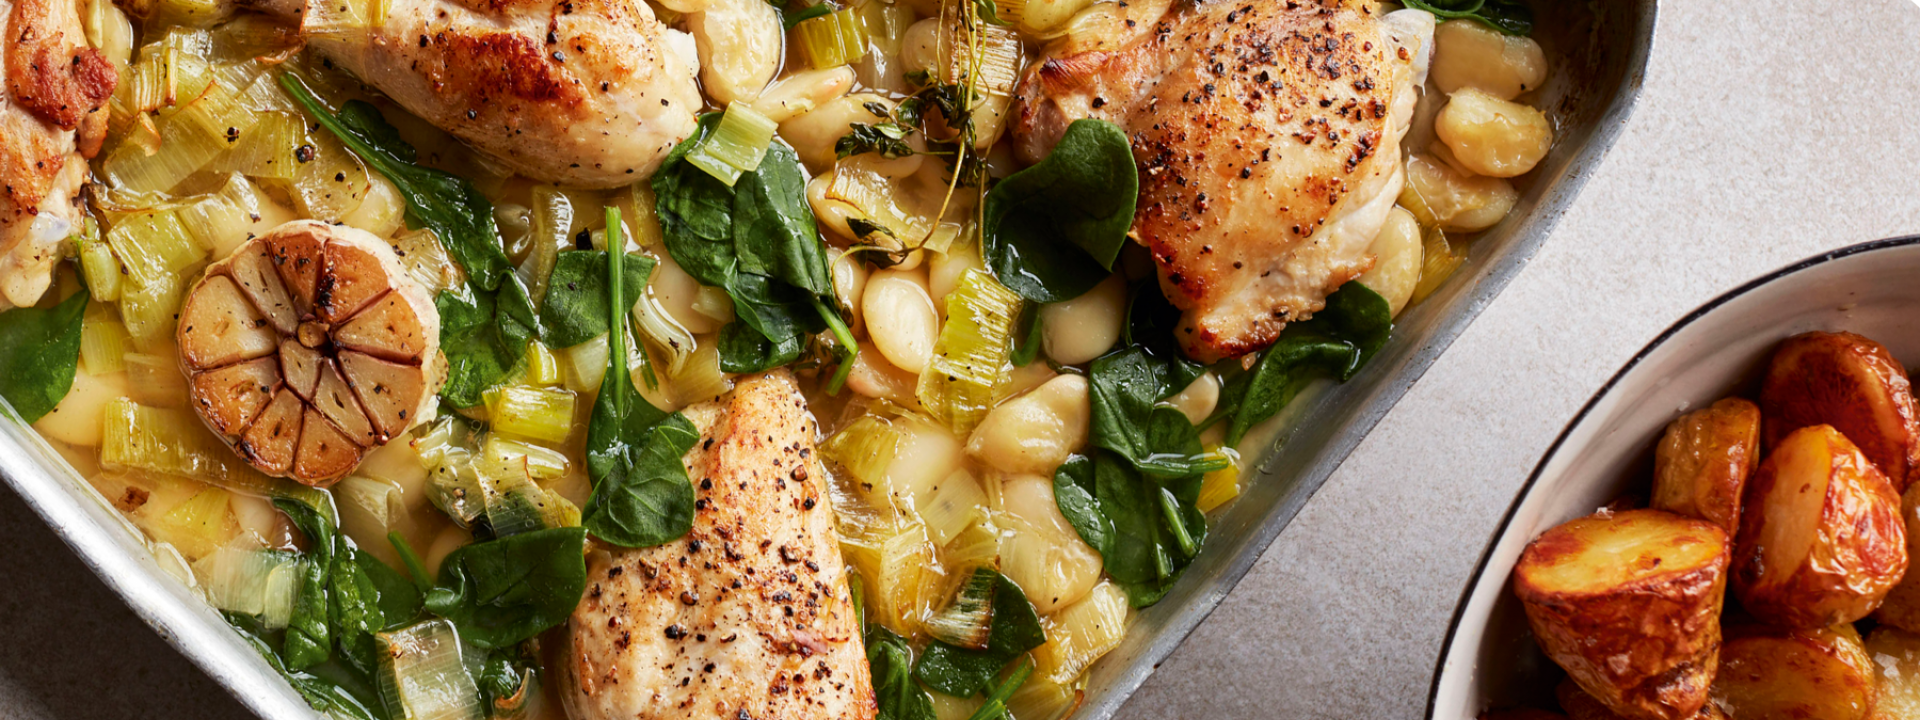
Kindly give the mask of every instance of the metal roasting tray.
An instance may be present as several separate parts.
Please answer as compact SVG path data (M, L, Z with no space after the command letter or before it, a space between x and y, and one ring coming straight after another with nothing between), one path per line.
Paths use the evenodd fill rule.
M1468 262L1435 294L1400 317L1389 344L1350 382L1305 393L1286 412L1255 472L1245 476L1242 496L1213 521L1204 550L1162 602L1141 612L1121 645L1092 669L1078 718L1101 720L1111 717L1152 672L1217 605L1365 435L1536 252L1625 125L1643 81L1655 26L1656 0L1570 2L1535 0L1536 37L1547 50L1553 73L1532 104L1549 110L1557 125L1556 146L1536 170L1516 183L1523 195L1510 217L1472 244ZM268 719L310 718L317 715L222 618L152 556L143 538L65 460L0 401L0 475L134 612L250 709Z

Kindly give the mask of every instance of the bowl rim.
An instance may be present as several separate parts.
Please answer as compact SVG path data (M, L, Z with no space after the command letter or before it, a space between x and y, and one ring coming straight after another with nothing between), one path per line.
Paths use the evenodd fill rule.
M1507 534L1520 506L1528 499L1547 467L1563 449L1572 433L1615 388L1647 358L1676 336L1719 308L1774 282L1807 270L1849 257L1920 244L1920 233L1868 241L1824 252L1794 262L1761 275L1719 295L1691 311L1670 325L1635 354L1596 391L1562 429L1540 458L1504 512L1499 522L1482 546L1473 571L1458 596L1441 646L1437 655L1427 701L1425 717L1434 720L1438 696L1444 680L1448 678L1446 662L1452 651L1473 594L1483 584L1495 548Z

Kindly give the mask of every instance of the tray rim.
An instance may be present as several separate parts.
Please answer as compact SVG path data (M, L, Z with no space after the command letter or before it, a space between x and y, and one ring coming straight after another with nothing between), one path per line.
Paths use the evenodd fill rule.
M1200 586L1138 654L1107 674L1098 690L1089 690L1073 717L1089 720L1110 719L1158 668L1213 611L1363 439L1536 254L1628 124L1643 88L1658 24L1658 0L1637 0L1621 82L1592 123L1592 133L1543 190L1512 232L1511 246L1451 282L1471 288L1458 292L1431 327L1430 335L1386 378L1345 404L1349 421L1313 454L1292 488L1262 513L1241 545L1216 574L1187 581ZM0 439L0 475L93 573L151 628L249 710L265 718L321 717L284 681L259 688L258 677L279 678L278 673L203 603L172 601L190 590L166 574L150 553L124 553L108 524L96 521L97 512L112 512L93 497L94 511L34 455L59 457L0 400ZM1252 476L1271 476L1276 446ZM1384 371L1377 363L1361 374L1377 375Z

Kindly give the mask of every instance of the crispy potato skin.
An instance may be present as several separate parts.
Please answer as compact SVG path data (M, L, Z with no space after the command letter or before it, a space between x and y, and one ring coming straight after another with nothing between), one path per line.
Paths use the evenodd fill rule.
M1763 621L1785 627L1811 629L1857 620L1872 612L1906 573L1908 558L1899 497L1886 477L1844 436L1828 425L1803 428L1786 437L1762 465L1752 481L1734 552L1733 588L1743 607ZM1828 474L1826 496L1819 506L1812 542L1803 560L1793 567L1768 567L1766 560L1769 542L1789 542L1777 528L1769 528L1770 516L1790 515L1787 511L1773 511L1769 504L1792 502L1797 488L1804 488L1817 478L1791 477L1794 453L1817 453L1815 467Z
M1865 720L1873 711L1876 693L1875 667L1853 626L1845 623L1822 629L1791 629L1762 625L1729 626L1712 692L1714 701L1740 720Z
M1525 549L1514 573L1514 587L1541 648L1585 690L1618 715L1641 720L1683 720L1696 714L1705 702L1720 643L1720 619L1731 546L1726 533L1714 524L1652 509L1616 513L1603 512L1563 524L1544 533ZM1544 571L1592 548L1591 536L1613 525L1661 528L1656 540L1646 542L1630 556L1615 556L1637 569L1629 580L1596 590L1570 590L1550 586ZM1681 543L1708 543L1709 561L1691 567L1660 561Z
M1622 720L1622 716L1616 714L1584 691L1571 678L1563 681L1556 688L1556 697L1569 720ZM1728 716L1714 703L1710 701L1702 706L1698 712L1686 720L1728 720ZM1545 717L1558 717L1549 714Z
M1920 632L1920 573L1909 572L1885 597L1873 616L1878 622L1911 632ZM1920 542L1920 482L1910 486L1902 496L1901 511L1905 532L1907 552L1910 564L1918 549L1914 546Z
M1737 532L1743 489L1759 458L1759 439L1762 416L1758 405L1740 398L1726 398L1709 407L1683 415L1670 424L1656 450L1652 507L1713 523L1731 534Z
M1811 332L1789 338L1776 350L1764 379L1759 401L1764 419L1764 443L1770 453L1791 431L1822 423L1833 426L1853 441L1893 484L1897 493L1908 487L1910 469L1920 462L1920 418L1905 370L1881 344L1852 333Z

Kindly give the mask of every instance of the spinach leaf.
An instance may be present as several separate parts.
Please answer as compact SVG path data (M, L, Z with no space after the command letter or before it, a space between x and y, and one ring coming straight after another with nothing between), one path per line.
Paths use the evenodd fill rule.
M475 679L481 694L483 717L503 719L525 717L529 700L538 692L539 668L537 660L528 651L524 643L513 647L489 652L483 661L480 673Z
M523 362L526 343L540 334L529 293L516 276L501 245L491 203L470 182L449 173L415 164L416 152L380 114L376 107L361 101L347 102L334 114L293 74L281 73L278 83L320 124L342 141L355 155L392 182L406 201L408 227L429 229L468 275L468 288L444 291L434 301L442 317L441 345L450 367L441 395L458 407L478 405L483 391L504 381Z
M994 571L996 576L991 628L987 650L970 650L939 641L931 643L914 666L914 677L937 691L956 697L970 697L987 689L998 674L1011 660L1045 643L1046 637L1035 610L1017 584Z
M283 642L283 658L289 668L302 670L326 661L330 656L331 641L330 622L329 581L337 538L335 513L329 494L316 491L304 495L308 500L277 498L273 500L274 506L284 512L307 540L308 546L302 564L293 610Z
M682 458L698 442L698 432L683 415L675 413L650 428L643 446L622 448L633 456L615 463L611 472L596 481L593 493L583 511L583 526L596 537L620 547L651 547L679 538L690 529L694 514L695 495Z
M1014 345L1009 356L1009 362L1015 367L1023 367L1037 360L1043 344L1043 327L1039 312L1039 307L1037 303L1025 302L1016 321L1014 336Z
M578 250L558 253L541 311L542 339L552 347L565 348L589 341L609 331L609 300L607 282L607 252ZM629 312L642 295L655 264L654 259L638 254L627 254L623 262L623 279L628 290L625 310Z
M874 720L935 720L936 716L930 695L911 679L911 649L904 639L882 626L875 625L867 629L865 637L866 650L875 698L878 708Z
M359 573L365 576L372 587L381 622L374 630L380 631L412 623L422 612L422 596L420 590L404 575L368 553L355 549L352 554Z
M387 624L380 604L379 589L360 563L358 557L366 554L350 547L340 547L333 556L329 573L329 594L331 602L331 631L343 661L364 673L374 673L378 667L378 650L373 634L383 630Z
M1160 358L1136 345L1097 358L1090 366L1089 379L1092 416L1091 439L1094 445L1105 448L1130 461L1139 471L1155 477L1168 478L1200 474L1226 467L1227 459L1202 455L1196 428L1177 410L1157 404L1183 390L1204 369L1183 360Z
M1325 308L1308 320L1289 325L1275 343L1263 353L1251 372L1231 380L1221 392L1222 407L1215 411L1216 417L1231 418L1226 436L1227 444L1237 444L1251 427L1281 411L1312 380L1327 375L1344 382L1384 345L1391 331L1391 309L1385 299L1358 282L1349 282L1327 298Z
M678 538L690 529L694 512L695 495L681 458L699 438L696 429L681 415L658 410L639 395L626 368L626 344L629 340L625 312L614 308L628 308L623 254L606 256L613 262L603 264L608 300L603 307L610 330L609 364L591 415L587 437L588 473L595 489L582 513L584 527L602 540L625 547L650 547ZM608 227L620 228L617 210L609 209ZM616 229L610 244L619 242Z
M1092 457L1074 456L1055 473L1056 504L1077 533L1101 554L1106 572L1127 590L1132 604L1144 607L1158 601L1190 563L1206 535L1205 519L1196 506L1201 479L1195 475L1160 482L1137 473L1123 460L1108 452L1096 451Z
M1126 134L1113 124L1091 118L1073 122L1050 154L1039 163L1007 177L988 192L983 213L983 253L987 263L1003 285L1035 303L1060 302L1084 295L1107 276L1124 243L1133 219L1138 192L1138 176ZM1062 245L1061 238L1077 247Z
M457 624L462 638L483 649L498 649L518 643L565 621L578 603L587 583L584 556L585 530L577 526L533 531L464 546L444 558L437 586L427 593L424 603L427 609Z
M347 718L353 720L386 720L389 716L368 678L347 676L335 671L330 678L288 667L281 657L273 651L272 635L254 617L223 611L223 616L239 635L315 709L335 718Z
M526 344L538 336L538 326L531 300L517 276L509 274L501 281L499 291L490 293L470 287L444 291L435 298L436 308L441 316L441 345L448 362L448 374L440 394L458 408L481 404L484 391L501 383L524 362Z
M1406 7L1427 11L1442 19L1470 18L1507 35L1526 36L1531 33L1533 17L1531 11L1522 0L1407 0Z
M51 309L24 307L0 312L0 394L27 423L35 422L52 410L70 391L78 361L84 312L91 295L84 287Z
M411 229L429 228L466 272L472 283L483 290L495 290L512 269L501 245L490 202L470 182L449 173L415 164L416 152L380 114L376 107L358 100L344 104L336 117L295 75L282 72L277 81L310 116L343 142L354 154L393 183L406 201L406 218Z
M806 335L830 329L849 355L856 344L834 305L833 290L817 223L805 199L805 180L794 150L778 141L772 144L757 170L742 174L731 188L684 159L687 152L713 132L722 115L713 112L702 117L695 133L672 151L652 180L667 250L680 266L705 285L724 289L734 301L737 320L725 328L720 345L722 368L729 372L752 372L793 361L804 347Z

